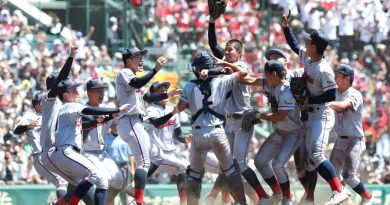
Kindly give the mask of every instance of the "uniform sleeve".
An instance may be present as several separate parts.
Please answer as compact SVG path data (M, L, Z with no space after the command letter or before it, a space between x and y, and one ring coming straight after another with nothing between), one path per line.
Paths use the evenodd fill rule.
M337 88L336 81L335 83L334 75L333 73L324 71L320 73L320 79L322 86L324 92L328 90Z
M221 84L220 88L222 89L226 89L226 93L233 88L233 87L236 83L236 75L238 74L234 73L230 75L227 75L220 77L220 86Z
M156 118L160 117L159 114L159 112L152 107L148 107L146 110L147 118Z
M191 86L191 83L187 83L182 92L181 97L180 95L180 100L182 100L188 103L189 94L191 93L189 93L193 88L194 90L194 86Z
M117 78L117 82L123 84L129 85L130 81L135 77L137 77L134 74L126 72L125 70L121 70L118 74Z
M296 102L289 88L286 88L281 94L279 98L278 105L278 110L294 110L295 108L295 104Z
M352 94L348 96L347 100L349 100L351 102L352 106L351 110L356 111L359 107L363 103L362 96L360 93L356 92L357 93L352 93Z

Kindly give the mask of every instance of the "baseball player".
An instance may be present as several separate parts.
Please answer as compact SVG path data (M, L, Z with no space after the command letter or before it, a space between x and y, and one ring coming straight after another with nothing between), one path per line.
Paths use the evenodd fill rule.
M294 163L295 163L299 180L302 184L305 189L305 193L301 200L299 204L304 203L312 204L314 200L314 192L317 180L317 171L308 171L305 165L306 159L306 151L305 143L301 143L298 147L294 154ZM283 64L286 71L287 72L285 80L290 83L292 77L302 77L305 69L297 69L289 70L287 67L287 54L283 50L275 48L277 49L271 49L265 52L265 58L268 60L277 60ZM257 78L246 76L241 82L241 83L254 86L262 86L265 94L269 97L269 86L264 77ZM282 200L282 191L278 181L273 175L272 177L265 179L266 183L270 186L273 192L273 201L276 202ZM304 126L301 126L300 131L297 133L304 138L304 132L305 134ZM293 147L294 145L292 144L289 146ZM284 191L287 193L289 191ZM296 108L300 109L299 107Z
M33 158L34 167L40 175L46 179L56 187L56 191L58 199L62 197L66 194L67 186L66 181L62 179L56 174L49 171L42 165L41 158L42 149L40 143L39 143L41 131L41 125L42 115L41 113L42 109L41 104L41 100L44 98L45 94L41 92L37 92L39 93L34 94L32 100L32 105L35 113L29 113L22 117L22 118L19 122L14 130L14 134L20 135L26 132L27 139L29 144L31 148L31 151Z
M185 159L178 158L175 154L176 146L174 143L174 138L180 142L185 143L186 136L182 134L178 114L174 112L167 112L166 105L168 103L168 99L164 99L150 104L150 106L146 109L147 117L147 123L146 130L150 137L151 147L149 151L151 164L148 174L149 178L157 169L166 171L166 172L177 175L177 184L180 200L180 204L186 204L186 193L185 189L186 185L186 169L189 164ZM161 94L166 93L171 83L167 82L161 83L157 81L152 84L149 90L151 94Z
M337 68L335 70L335 80L338 86L336 96L336 101L331 102L331 107L337 112L335 129L338 136L330 156L330 161L334 167L338 176L352 188L355 192L361 196L361 200L360 205L365 205L372 204L371 200L372 196L365 187L363 183L356 176L356 172L359 166L360 156L365 149L365 143L362 125L363 109L363 98L360 92L352 87L354 76L354 70L350 65L342 64Z
M72 179L68 178L65 179L61 177L61 170L57 169L50 160L49 157L54 150L54 145L56 124L58 115L62 102L57 98L58 94L58 86L59 82L68 78L70 72L74 57L79 47L74 41L71 46L71 51L69 57L62 68L59 73L55 71L49 74L49 75L46 79L46 86L49 91L44 97L41 102L42 118L41 133L39 142L42 148L41 161L44 167L51 172L52 172L60 184L67 184L68 182L71 184L77 184L77 181L72 181ZM56 204L66 204L66 199L62 197L61 199L56 202ZM82 199L88 204L93 204L93 199L89 198Z
M229 144L223 125L225 120L224 107L223 101L226 97L228 91L231 90L238 80L246 76L247 72L235 65L215 58L215 64L212 57L206 52L202 52L197 55L193 61L192 66L197 79L190 82L185 86L183 93L177 106L179 113L188 107L192 115L191 119L193 139L190 150L190 165L187 170L187 190L188 204L198 204L198 200L200 196L202 178L204 173L204 164L207 153L211 147L217 157L222 170L228 179L230 189L236 202L242 204L246 204L245 195L244 195L242 182L237 163L233 161ZM228 67L233 70L233 74L215 78L208 77L207 70L214 68L214 65Z
M95 165L105 176L108 180L110 185L107 193L106 204L113 204L116 196L121 190L123 185L123 177L122 173L112 158L108 154L105 150L106 146L104 139L108 132L109 127L112 122L112 116L106 117L101 115L97 116L86 115L82 117L83 141L82 151L81 153ZM100 107L104 97L104 90L107 86L97 79L90 79L86 84L87 91L88 101L87 105L93 107Z
M136 47L133 47L126 50L122 55L122 59L125 67L118 72L116 80L116 92L119 105L123 105L127 103L133 106L125 112L118 122L118 132L122 139L127 142L136 160L137 167L134 178L136 204L143 204L144 191L147 178L147 171L149 170L150 162L149 154L150 144L149 136L145 130L142 121L142 117L146 115L143 100L143 88L163 66L167 60L163 57L159 57L156 62L154 69L142 77L136 77L136 72L143 72L143 56L147 53L147 49L140 50ZM166 93L162 96L166 97Z
M61 108L58 114L57 128L55 136L55 151L51 154L50 159L56 168L60 170L62 176L78 182L76 190L72 195L69 201L71 205L77 204L80 200L94 184L96 184L96 188L94 196L94 204L103 205L105 202L106 193L108 186L108 180L98 169L95 165L80 153L82 146L82 123L81 119L83 115L107 115L121 112L130 107L128 104L123 105L119 108L87 107L79 103L79 95L77 89L82 83L75 83L68 79L61 81L58 85L58 89L59 99L64 103Z
M271 112L265 113L257 113L255 117L257 119L271 121L275 131L268 137L257 153L255 160L255 166L260 172L263 178L267 181L276 177L277 181L272 185L280 187L283 193L282 205L292 204L293 200L293 196L290 187L288 176L284 167L287 161L302 142L302 135L299 135L299 129L301 128L302 124L300 117L299 108L297 108L295 100L290 90L289 82L285 80L286 76L286 71L284 65L277 60L270 60L265 64L264 73L269 89L269 96L271 103ZM278 204L281 197L274 197L273 204ZM251 126L243 129L253 129ZM272 159L272 169L269 163Z
M250 104L251 88L249 85L238 83L228 94L225 105L226 124L225 131L231 147L234 160L238 163L240 172L245 179L256 192L259 198L260 202L263 201L266 203L272 199L266 194L255 173L248 165L248 161L247 156L254 130L244 131L241 128L243 113L252 109ZM240 60L243 54L243 46L242 42L236 39L232 39L227 42L224 51L219 47L217 43L215 31L215 20L211 15L209 18L208 37L209 45L214 55L218 58L241 67L247 72L249 71L245 63Z
M305 82L309 95L303 99L299 99L305 106L301 113L305 128L305 142L309 158L307 162L308 168L311 171L315 170L322 177L328 182L332 190L332 194L327 204L337 204L347 199L348 196L336 174L334 167L325 156L325 151L328 141L330 130L334 127L335 118L334 113L330 106L330 102L335 100L336 90L337 86L334 79L334 73L329 64L323 56L324 51L328 45L328 41L322 32L316 30L309 34L304 32L305 44L305 49L301 48L294 36L288 25L290 17L290 11L288 15L284 14L282 17L282 25L285 37L291 49L299 55L299 59L304 65L304 73L302 78Z

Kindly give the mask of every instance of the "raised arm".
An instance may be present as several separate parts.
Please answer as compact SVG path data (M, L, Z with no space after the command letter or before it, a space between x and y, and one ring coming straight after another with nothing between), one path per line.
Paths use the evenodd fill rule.
M141 77L135 77L130 81L129 85L133 87L138 89L146 85L155 75L162 67L166 62L168 60L164 57L159 57L156 62L156 64L155 68L151 71L149 72L145 75Z
M283 30L285 37L286 40L291 49L292 50L297 54L299 55L299 52L300 46L297 40L293 34L290 28L289 27L289 22L291 14L290 10L289 13L286 15L287 14L283 14L282 19L282 24Z
M69 56L67 60L61 70L55 82L54 83L51 87L50 91L48 92L48 96L49 98L56 97L58 94L58 85L61 81L66 80L69 76L70 70L71 72L71 68L73 61L74 57L76 54L79 47L79 45L74 41L73 40L71 47L71 51Z
M215 30L215 20L211 17L209 17L208 35L208 40L209 46L213 54L214 55L219 58L221 59L224 57L224 53L220 46L218 45Z

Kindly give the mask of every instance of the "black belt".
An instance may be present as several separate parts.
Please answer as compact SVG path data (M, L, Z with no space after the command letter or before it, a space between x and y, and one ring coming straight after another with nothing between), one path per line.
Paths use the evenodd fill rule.
M215 128L222 128L222 125L217 125L215 126L213 127ZM193 128L197 129L201 129L203 127L199 126L196 126Z
M234 113L226 116L228 117L226 118L234 119L232 120L240 119L244 116L242 114L238 114Z
M361 140L363 139L363 137L359 137L349 136L338 136L342 139L355 138L357 138Z
M73 150L79 153L80 153L81 150L75 146L71 145L69 145Z

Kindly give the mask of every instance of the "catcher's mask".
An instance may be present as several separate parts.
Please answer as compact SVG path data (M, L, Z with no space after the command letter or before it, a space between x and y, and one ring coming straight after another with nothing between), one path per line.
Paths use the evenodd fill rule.
M198 80L199 78L199 76L197 72L203 69L207 69L210 70L214 68L214 63L213 59L208 52L204 51L205 52L198 53L194 59L193 60L191 66L193 71L197 78Z

